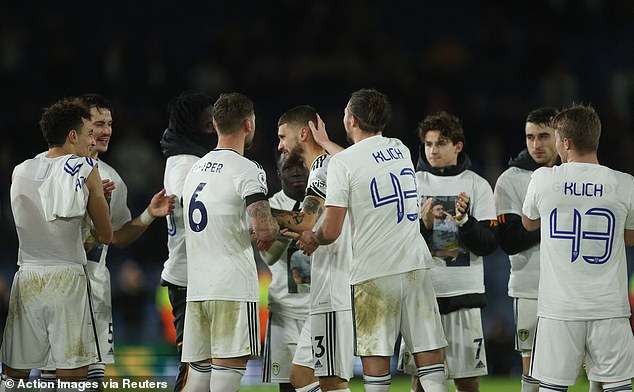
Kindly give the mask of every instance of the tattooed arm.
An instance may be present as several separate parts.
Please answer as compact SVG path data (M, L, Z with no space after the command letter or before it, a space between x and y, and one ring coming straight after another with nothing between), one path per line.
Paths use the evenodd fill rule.
M300 233L305 230L311 230L324 210L324 199L311 195L307 195L304 199L301 211L290 211L274 209L271 209L272 215L276 218L279 225L288 229L293 232Z
M279 226L275 218L273 218L268 200L260 200L252 203L247 206L247 212L250 216L253 230L257 239L261 241L274 241L279 235Z

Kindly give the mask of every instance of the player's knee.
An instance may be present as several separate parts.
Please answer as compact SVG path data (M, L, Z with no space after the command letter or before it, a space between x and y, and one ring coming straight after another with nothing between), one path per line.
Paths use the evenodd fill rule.
M454 379L455 386L457 391L464 392L479 392L479 377L467 377L469 378Z

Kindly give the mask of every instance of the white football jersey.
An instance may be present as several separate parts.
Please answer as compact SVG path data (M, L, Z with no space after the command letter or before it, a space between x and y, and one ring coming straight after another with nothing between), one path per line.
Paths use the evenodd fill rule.
M244 157L234 150L228 149L214 149L194 164L186 178L183 188L184 215L188 269L187 301L220 300L258 302L259 298L258 276L249 232L250 220L246 211L246 197L261 194L263 198L267 194L266 174L258 164Z
M268 290L268 307L272 313L304 321L309 315L311 280L310 270L311 268L310 257L295 247L295 241L292 242L279 260L269 267L272 277ZM283 191L279 191L268 200L272 208L290 211L297 202L285 195Z
M454 176L439 176L426 172L416 172L421 203L427 198L434 197L434 204L442 204L444 210L447 214L442 222L434 223L432 238L430 248L433 257L432 280L437 297L451 297L461 295L485 292L484 282L483 258L471 252L459 241L458 228L453 220L455 213L455 202L460 192L466 192L470 199L470 204L468 215L478 220L497 220L492 189L486 180L470 170L466 170Z
M541 219L540 276L538 298L538 316L560 320L591 320L622 317L630 317L630 306L628 300L628 283L624 237L624 229L634 230L634 177L598 164L580 163L568 163L550 168L541 168L535 171L532 177L523 206L523 213L530 219Z
M10 190L11 206L19 241L18 264L31 263L71 263L86 264L86 254L83 247L82 228L89 192L85 182L97 163L91 159L72 155L66 155L54 158L48 158L41 154L36 157L25 161L15 167ZM47 222L42 199L38 190L49 177L53 177L57 186L58 191L45 195L51 206L59 206L67 202L72 193L81 192L82 205L77 207L82 209L69 218L58 218Z
M508 286L508 295L515 298L527 298L536 299L539 280L539 243L530 248L512 255L508 255L511 264ZM533 171L523 169L516 167L510 167L500 175L496 183L494 193L497 215L512 214L522 217L522 206Z
M428 268L431 263L431 255L420 232L419 223L419 204L415 172L412 163L409 149L399 140L376 135L360 141L332 157L328 169L326 206L346 207L351 226L353 255L350 265L350 284L356 284L375 278L403 273L422 268Z
M185 241L185 226L183 216L183 186L187 175L192 167L200 158L194 155L181 154L173 156L167 158L164 176L164 186L167 194L173 194L177 196L172 213L166 217L167 223L167 234L168 258L165 262L161 274L161 278L169 283L184 287L187 286L187 255Z
M349 217L346 215L340 236L332 244L319 246L312 255L311 272L311 314L314 314L351 309L351 302L349 264L352 257L352 240L350 230ZM325 198L327 193L326 183L328 167L332 157L325 154L315 159L311 166L307 186L307 193L312 192ZM325 216L323 213L317 221L314 227L314 231L320 226Z

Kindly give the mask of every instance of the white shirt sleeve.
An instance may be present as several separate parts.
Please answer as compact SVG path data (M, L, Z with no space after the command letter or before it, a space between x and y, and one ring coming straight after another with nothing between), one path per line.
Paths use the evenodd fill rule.
M333 156L330 160L328 167L327 186L327 195L325 203L326 206L332 206L349 208L350 187L349 176L346 168L337 156Z

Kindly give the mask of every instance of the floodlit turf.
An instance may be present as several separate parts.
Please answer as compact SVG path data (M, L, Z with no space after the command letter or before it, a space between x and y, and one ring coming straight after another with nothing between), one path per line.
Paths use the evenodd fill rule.
M485 377L481 379L480 392L520 392L520 381L519 377L515 378ZM410 389L410 382L408 378L402 377L395 377L392 381L391 391L399 391L408 392ZM260 386L243 386L239 391L246 392L277 392L278 388L270 384L264 384ZM580 377L575 386L569 388L569 392L588 392L589 389L587 379ZM363 392L363 387L360 378L354 378L349 389L354 392ZM454 392L455 388L451 385L448 391Z

